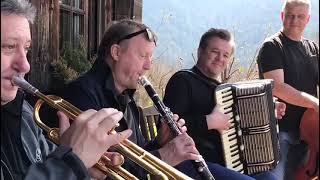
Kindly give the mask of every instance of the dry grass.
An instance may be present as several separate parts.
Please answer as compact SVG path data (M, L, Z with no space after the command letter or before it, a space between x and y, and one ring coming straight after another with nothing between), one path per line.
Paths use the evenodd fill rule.
M152 69L146 74L146 76L153 86L155 90L158 94L160 98L163 98L165 90L166 85L169 80L174 73L178 71L178 68L171 67L168 65L158 60L154 62L153 63ZM147 107L152 106L152 102L148 95L147 94L144 88L140 86L137 90L135 94L135 98L138 102L138 105L142 107Z
M221 81L225 83L227 82L231 83L245 80L258 79L258 71L256 62L254 58L251 62L250 66L247 68L242 67L237 59L233 58L230 62L226 70L222 73L221 77ZM163 98L165 92L165 88L168 81L174 73L178 71L181 67L179 69L179 62L178 62L178 67L175 68L164 63L158 60L153 63L152 69L148 72L147 77L152 84L158 94L159 94L160 98ZM152 106L152 102L143 88L139 87L135 95L135 99L137 100L139 106L144 107L142 108Z

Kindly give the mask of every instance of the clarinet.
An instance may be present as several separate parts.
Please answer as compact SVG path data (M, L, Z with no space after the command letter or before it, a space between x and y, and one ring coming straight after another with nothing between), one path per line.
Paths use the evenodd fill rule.
M165 106L163 102L160 99L158 95L154 89L152 85L147 79L145 76L141 76L140 78L139 76L139 84L143 86L145 89L147 93L152 100L154 104L155 107L159 113L161 117L160 119L169 125L169 127L174 134L174 136L177 136L182 133L180 129L177 124L173 118L173 114L169 108ZM208 167L201 155L200 155L198 160L196 160L192 161L192 163L195 168L200 175L202 180L215 180L215 179L208 168Z

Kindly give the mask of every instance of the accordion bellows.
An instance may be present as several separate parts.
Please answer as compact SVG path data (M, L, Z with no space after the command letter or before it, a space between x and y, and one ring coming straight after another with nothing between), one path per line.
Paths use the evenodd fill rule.
M273 81L268 79L263 80L254 80L235 83L230 83L219 85L216 89L215 95L217 104L219 104L222 111L230 117L229 121L232 125L229 129L221 133L221 137L224 154L225 166L230 169L249 175L270 170L274 168L278 164L280 155L279 148L278 125L276 117L272 92L273 85Z

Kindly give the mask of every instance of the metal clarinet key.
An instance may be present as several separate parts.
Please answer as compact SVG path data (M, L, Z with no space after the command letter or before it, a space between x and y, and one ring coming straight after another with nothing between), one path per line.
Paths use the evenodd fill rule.
M141 76L140 78L139 76L139 84L143 86L145 89L147 93L152 100L156 109L157 109L161 117L160 119L169 125L169 127L176 137L177 136L182 133L177 124L174 120L173 118L173 114L169 108L165 106L154 89L152 85L145 76ZM199 159L192 162L197 171L200 175L202 179L207 180L215 180L215 179L201 155L199 155Z

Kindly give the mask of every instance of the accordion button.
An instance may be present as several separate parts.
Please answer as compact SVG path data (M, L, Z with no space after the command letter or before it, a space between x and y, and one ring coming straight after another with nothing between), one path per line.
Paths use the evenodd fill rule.
M236 115L235 118L235 119L238 123L240 120L239 115Z
M243 151L244 151L244 145L240 145L240 150Z

